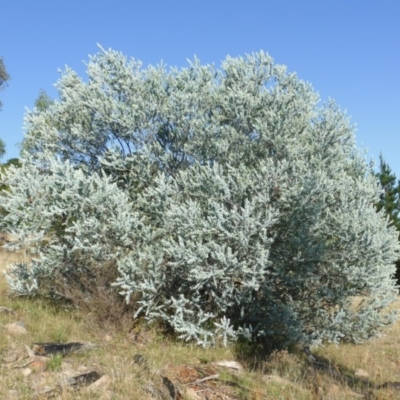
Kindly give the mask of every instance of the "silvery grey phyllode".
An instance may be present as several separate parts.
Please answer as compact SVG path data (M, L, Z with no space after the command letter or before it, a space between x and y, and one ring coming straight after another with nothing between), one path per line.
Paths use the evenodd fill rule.
M355 145L353 130L346 117L333 102L320 105L319 98L312 88L262 52L238 58L227 57L219 70L196 59L185 69L168 69L163 65L145 68L114 50L102 50L87 63L88 80L84 81L72 69L66 69L57 83L60 98L43 108L28 111L25 120L26 135L22 147L22 167L12 169L2 178L11 191L0 198L1 205L7 213L3 225L17 234L21 244L26 240L35 255L31 264L15 264L6 272L10 289L19 296L51 291L51 281L56 274L67 279L72 270L90 271L114 260L119 273L115 284L126 300L136 302L136 317L143 316L148 322L161 321L174 329L181 338L206 346L220 340L225 343L241 338L275 341L287 344L295 340L311 344L346 340L360 342L376 334L381 326L393 321L395 316L381 311L397 297L393 276L398 249L397 232L373 207L380 195L376 179ZM357 307L353 306L354 296L362 296L363 300Z

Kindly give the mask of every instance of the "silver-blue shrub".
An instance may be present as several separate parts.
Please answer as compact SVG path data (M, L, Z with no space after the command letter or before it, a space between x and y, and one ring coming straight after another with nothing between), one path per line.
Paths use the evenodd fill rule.
M301 341L316 344L326 341L337 343L342 340L360 342L377 334L381 326L394 321L394 315L383 310L396 299L397 291L393 277L399 249L397 233L384 216L373 209L379 195L378 183L355 145L353 129L345 115L332 101L322 105L312 87L287 71L262 52L238 58L227 58L219 70L196 59L186 68L169 70L163 65L144 69L137 60L128 60L118 52L103 50L89 60L87 82L67 68L57 84L60 98L43 110L32 109L25 117L26 137L23 143L22 168L10 170L3 179L11 189L10 194L0 197L0 204L8 213L3 225L12 230L37 253L31 265L12 265L7 274L10 289L17 294L31 294L38 290L42 277L73 268L99 268L111 259L116 261L119 277L114 283L126 300L137 302L135 318L142 316L149 322L161 321L174 329L181 338L206 346L220 340L225 343L243 337L249 340Z

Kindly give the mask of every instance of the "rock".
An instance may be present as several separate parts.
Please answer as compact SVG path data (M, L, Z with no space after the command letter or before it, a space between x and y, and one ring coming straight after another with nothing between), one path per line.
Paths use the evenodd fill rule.
M112 341L112 336L107 334L103 337L104 341L108 342Z
M171 397L168 395L164 393L159 389L152 383L148 383L142 387L145 391L151 395L154 399L161 400L171 400Z
M362 378L368 378L369 376L368 372L362 369L357 369L354 374L355 377Z
M88 386L100 379L103 376L96 371L90 371L90 372L78 375L79 376L75 376L71 379L74 379L75 381L74 385L83 386Z
M62 373L61 377L59 380L60 385L63 387L73 386L77 384L76 380L72 377L67 374Z
M33 371L29 368L25 368L21 370L22 375L25 376L29 376L32 372Z
M21 321L17 322L11 323L10 324L6 324L5 327L8 331L10 333L18 335L22 335L27 334L27 331L25 327L24 328L24 323Z
M68 354L74 352L81 352L95 348L97 346L90 343L84 344L86 343L75 342L70 343L35 343L33 349L35 355L39 355L43 356L52 354L53 355L59 354L63 355Z
M172 398L170 399L176 399L177 397L177 389L173 383L168 377L164 376L162 379L164 385L167 389L170 397Z
M223 360L225 361L221 361L214 363L218 366L234 369L239 371L243 371L243 366L239 363L235 361L227 361Z
M87 389L88 391L97 392L106 392L110 385L111 381L111 379L109 375L103 375L103 376L88 386Z
M133 362L136 364L144 366L147 365L147 361L143 355L139 354L135 354L133 357Z
M63 361L62 366L62 371L58 373L59 379L61 386L66 386L75 385L77 381L73 377L79 375L79 371L76 370L69 366L65 366Z

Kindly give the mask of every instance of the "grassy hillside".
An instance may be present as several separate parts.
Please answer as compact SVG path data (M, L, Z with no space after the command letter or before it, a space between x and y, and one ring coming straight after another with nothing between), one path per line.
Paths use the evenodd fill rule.
M9 297L4 276L0 275L0 399L29 399L40 398L72 399L205 399L353 399L357 398L374 399L400 399L400 323L387 328L381 338L359 346L345 344L337 347L331 345L318 349L312 349L314 360L309 359L301 349L269 352L261 347L255 348L240 344L228 348L204 349L177 341L172 336L156 327L150 329L139 323L135 325L130 318L116 319L111 322L98 320L97 313L86 310L73 310L41 300ZM84 348L63 355L43 353L37 343L82 343ZM7 263L26 260L27 256L21 253L14 254L1 250L0 255L0 269L4 269ZM225 361L237 361L231 367L219 365ZM400 302L393 307L400 308Z

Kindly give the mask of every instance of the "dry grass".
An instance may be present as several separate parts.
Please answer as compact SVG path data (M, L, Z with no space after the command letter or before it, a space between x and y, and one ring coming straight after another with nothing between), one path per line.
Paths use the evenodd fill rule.
M252 400L273 399L353 399L358 398L373 399L400 399L400 389L378 387L389 382L400 382L400 322L385 330L383 337L359 346L351 345L327 346L314 351L320 367L311 366L301 351L282 351L267 355L263 353L262 348L256 349L240 344L227 348L202 349L196 346L184 344L164 335L156 328L149 329L139 324L133 328L128 324L99 324L98 312L93 314L90 309L72 310L53 305L43 300L16 298L9 298L4 278L0 276L0 306L14 310L14 314L0 313L0 398L5 399L34 399L35 390L46 384L53 387L59 383L62 372L73 371L81 372L95 370L111 378L109 389L89 394L85 389L76 390L65 388L53 393L54 398L66 400L73 399L154 399L144 387L147 383L166 391L161 378L166 377L177 384L185 392L183 383L194 379L197 372L206 375L219 374L219 378L209 381L208 391L198 392L198 396L208 394L208 399L248 399ZM24 376L24 368L12 368L25 362L27 354L24 345L31 347L36 342L61 342L93 342L97 347L81 354L76 353L52 359L44 372L33 368L28 376ZM8 263L28 260L25 254L12 254L0 251L0 269ZM238 360L244 367L244 371L239 373L225 368L217 367L215 363L222 360ZM22 320L28 334L18 335L8 332L5 325ZM5 362L1 357L12 351L22 359L17 362ZM357 378L353 372L360 368L368 372L368 378ZM137 362L139 353L147 361L141 364ZM215 389L214 398L210 388ZM400 302L393 307L400 308Z

